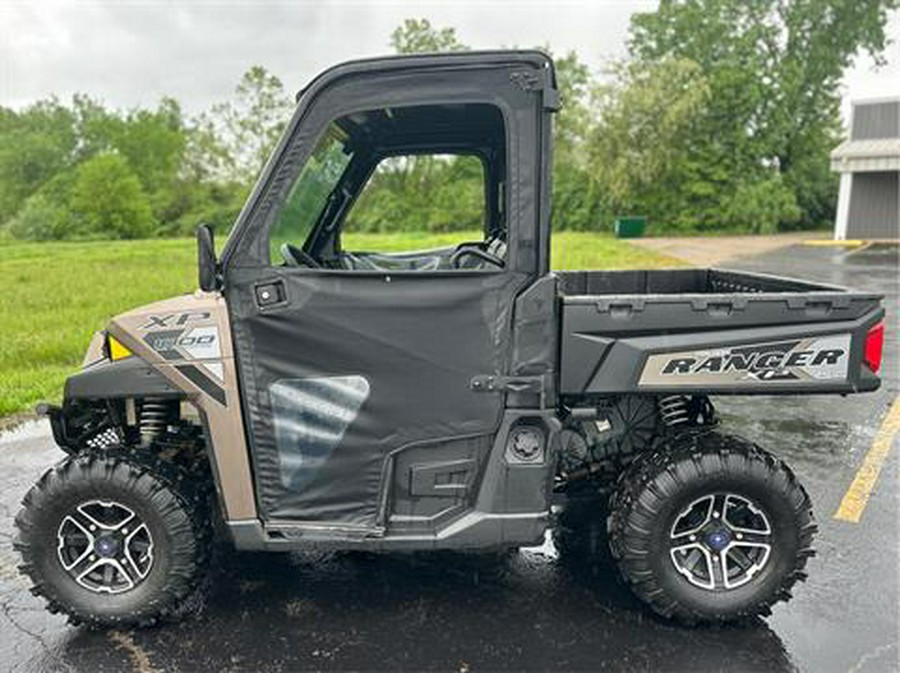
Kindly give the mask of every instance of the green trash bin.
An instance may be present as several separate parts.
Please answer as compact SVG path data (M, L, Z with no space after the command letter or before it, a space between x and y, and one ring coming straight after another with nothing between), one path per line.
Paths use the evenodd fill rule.
M646 217L634 216L628 217L620 217L615 220L615 234L617 238L639 238L643 236L646 228Z

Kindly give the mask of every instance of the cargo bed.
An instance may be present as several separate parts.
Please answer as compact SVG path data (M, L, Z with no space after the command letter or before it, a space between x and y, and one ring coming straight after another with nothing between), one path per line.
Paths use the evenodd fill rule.
M562 305L560 392L564 395L603 394L644 391L768 394L774 392L851 392L875 389L879 379L862 365L862 351L867 331L883 317L879 294L852 292L839 287L759 274L713 269L678 269L645 271L578 271L557 273Z

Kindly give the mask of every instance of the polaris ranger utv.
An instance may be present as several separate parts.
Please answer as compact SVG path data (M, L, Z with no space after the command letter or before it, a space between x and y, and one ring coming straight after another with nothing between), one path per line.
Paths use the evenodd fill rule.
M719 622L765 613L803 576L815 528L809 498L785 463L751 442L719 428L710 395L845 394L876 390L883 332L881 297L783 278L710 269L550 272L550 121L559 104L552 61L539 51L507 51L388 58L347 63L326 71L300 93L295 113L217 259L209 227L198 230L200 291L117 315L91 342L81 371L67 380L62 407L45 407L57 444L69 454L32 487L17 518L22 567L50 608L90 625L145 624L176 614L200 582L218 519L239 550L281 551L318 547L369 550L483 549L535 545L553 525L554 502L585 490L609 492L608 540L623 577L656 613L690 622ZM400 252L347 249L354 209L385 161L397 164L422 155L475 157L483 176L483 237L439 249Z

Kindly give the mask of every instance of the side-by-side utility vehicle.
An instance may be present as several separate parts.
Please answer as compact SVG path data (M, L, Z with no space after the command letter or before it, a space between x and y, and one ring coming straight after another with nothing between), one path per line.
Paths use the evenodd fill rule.
M710 396L845 394L876 390L883 332L881 297L784 278L703 268L645 271L550 271L551 119L560 104L552 61L536 50L393 57L353 62L327 70L302 91L293 117L217 258L209 227L199 228L199 291L119 314L91 342L81 371L67 379L61 407L45 406L57 444L69 454L32 487L16 520L23 569L52 609L87 624L144 623L183 612L209 558L215 521L239 550L282 551L309 548L404 550L512 548L537 544L553 526L558 505L582 491L608 493L607 526L612 556L635 593L660 614L690 622L719 622L765 613L803 577L815 529L809 498L787 465L749 440L722 432ZM361 228L404 229L427 223L432 203L408 181L427 177L440 174L444 195L456 176L469 186L440 207L463 213L440 249L396 250L401 237L361 236ZM398 211L384 195L386 184L409 198ZM452 237L474 206L478 215L459 241ZM420 222L389 222L391 217L416 217Z

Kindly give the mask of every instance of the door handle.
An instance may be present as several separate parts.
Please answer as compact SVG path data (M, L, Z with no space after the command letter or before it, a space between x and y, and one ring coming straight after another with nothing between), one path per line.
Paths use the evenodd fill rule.
M279 279L274 281L258 283L255 287L255 297L258 308L266 308L287 302L285 288L283 281Z

